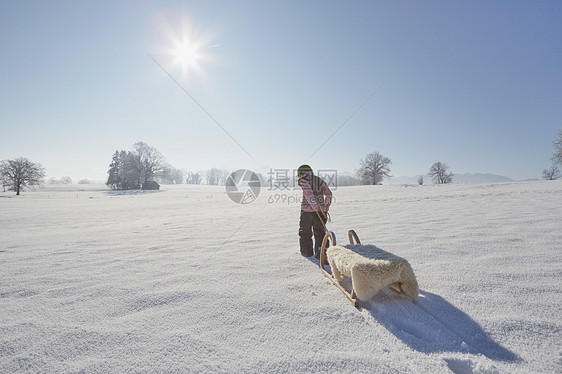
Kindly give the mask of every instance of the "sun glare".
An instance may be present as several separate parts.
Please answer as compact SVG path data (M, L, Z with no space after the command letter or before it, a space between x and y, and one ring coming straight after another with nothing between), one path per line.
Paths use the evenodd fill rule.
M192 70L198 70L199 64L203 58L200 48L197 44L187 38L183 38L182 40L177 40L173 42L173 46L170 51L170 55L172 56L172 64L176 67L180 67L183 74L187 74Z
M188 19L187 15L173 13L163 10L155 14L153 20L156 27L155 54L162 56L163 65L173 74L178 74L178 78L189 78L203 75L203 66L212 59L209 51L218 44L214 44L208 33L201 33L201 27Z

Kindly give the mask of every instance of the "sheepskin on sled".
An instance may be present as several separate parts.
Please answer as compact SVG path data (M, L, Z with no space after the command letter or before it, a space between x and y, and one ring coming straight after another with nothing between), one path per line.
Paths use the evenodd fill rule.
M331 246L326 249L326 256L334 277L339 281L345 276L351 278L353 289L358 299L365 301L369 300L381 290L387 287L413 301L417 300L419 291L418 284L414 273L408 261L391 253L385 251L373 245L359 245Z

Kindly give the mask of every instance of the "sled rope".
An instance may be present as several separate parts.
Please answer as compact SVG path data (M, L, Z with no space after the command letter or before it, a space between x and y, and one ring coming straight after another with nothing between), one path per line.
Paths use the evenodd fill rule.
M326 223L331 222L331 217L328 212L325 212L319 204L317 204L317 208L312 207L320 220L324 228L326 234L329 230L327 228ZM322 212L322 217L319 212L319 211ZM321 218L323 217L324 219Z

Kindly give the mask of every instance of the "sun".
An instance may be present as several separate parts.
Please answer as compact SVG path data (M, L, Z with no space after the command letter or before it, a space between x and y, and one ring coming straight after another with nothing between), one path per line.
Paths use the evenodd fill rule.
M201 62L204 60L204 55L200 44L186 36L181 37L172 41L172 46L169 51L169 55L172 57L171 63L173 67L180 68L183 75L187 75L191 72L199 71Z
M153 17L154 32L151 51L152 49L155 55L160 57L164 67L171 74L176 75L180 79L190 79L195 77L202 78L205 66L213 60L213 53L214 47L219 46L211 36L208 29L192 21L184 14L168 11L170 10L163 10L157 12Z

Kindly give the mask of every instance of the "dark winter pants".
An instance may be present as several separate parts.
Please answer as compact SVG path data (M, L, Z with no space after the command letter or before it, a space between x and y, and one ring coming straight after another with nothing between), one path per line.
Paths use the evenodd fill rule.
M299 228L300 244L300 249L302 256L309 257L315 254L315 249L319 253L325 233L325 225L326 221L324 217L321 218L316 212L307 212L301 211ZM312 238L314 233L314 247Z

